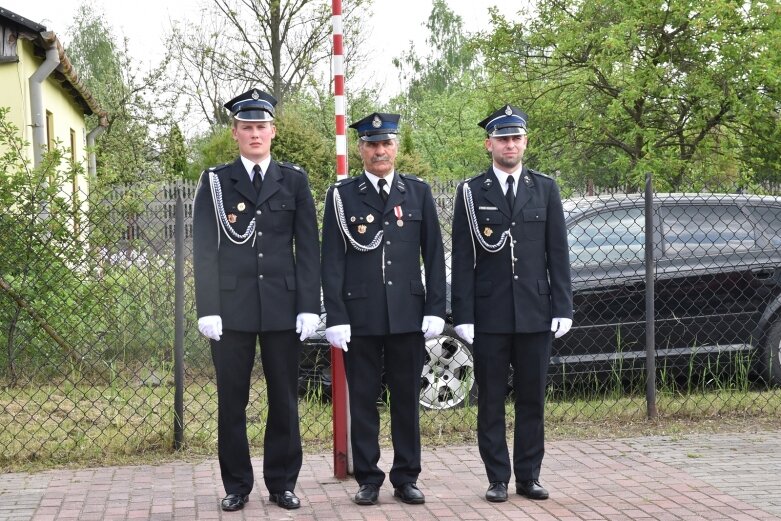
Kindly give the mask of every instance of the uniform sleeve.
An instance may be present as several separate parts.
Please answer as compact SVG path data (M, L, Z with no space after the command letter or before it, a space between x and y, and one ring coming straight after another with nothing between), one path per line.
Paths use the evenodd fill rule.
M320 314L320 257L315 205L306 174L302 174L296 195L296 207L294 228L296 274L296 312Z
M474 324L475 320L474 307L474 288L475 284L474 261L474 248L472 236L469 227L463 195L463 188L465 183L460 183L457 189L455 201L452 234L452 275L452 308L454 324Z
M421 237L421 249L425 268L426 286L426 298L424 306L424 316L437 316L444 319L446 312L446 275L444 253L444 249L439 221L430 185L424 185L425 189L423 205L423 227Z
M569 248L566 227L560 193L558 185L553 181L547 205L546 249L548 272L551 289L552 316L562 318L573 318L572 288L571 283Z
M210 188L208 172L203 172L196 193L193 203L193 262L196 297L196 307L198 317L213 315L220 315L219 281L218 244L218 231L212 195Z
M332 187L327 193L324 212L321 265L321 274L324 304L327 315L327 327L335 325L350 324L346 307L342 298L342 293L344 284L346 256L344 239L339 229L334 204L334 192L337 187Z

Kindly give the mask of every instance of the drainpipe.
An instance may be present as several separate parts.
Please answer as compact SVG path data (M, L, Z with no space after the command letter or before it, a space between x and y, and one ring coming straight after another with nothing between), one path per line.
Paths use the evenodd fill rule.
M32 116L32 135L34 166L37 167L41 164L43 157L43 147L46 143L45 118L42 89L43 82L56 68L60 63L59 53L56 45L53 45L46 50L46 57L44 61L29 79L30 100ZM44 37L48 33L43 33Z
M90 184L96 180L96 163L95 144L96 138L104 132L108 125L108 121L106 115L101 115L99 119L99 125L96 127L87 134L88 166L88 177Z

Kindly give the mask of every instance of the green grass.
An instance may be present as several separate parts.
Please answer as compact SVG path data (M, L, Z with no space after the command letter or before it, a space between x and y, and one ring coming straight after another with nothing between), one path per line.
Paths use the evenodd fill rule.
M216 390L211 379L189 382L184 394L184 449L173 451L174 389L168 382L156 387L144 385L140 379L117 380L113 385L95 386L67 381L21 388L0 388L0 470L4 472L58 467L150 463L178 459L216 457ZM570 389L567 396L550 393L546 409L546 426L548 439L608 437L730 428L781 427L781 389L751 390L738 383L692 392L672 385L659 390L657 397L658 418L647 420L644 394L633 392L618 395L613 384L604 389ZM471 405L443 411L420 409L421 436L425 447L475 442L477 406ZM305 452L329 452L332 446L331 404L323 400L319 392L314 391L300 400L301 431ZM248 431L255 455L261 457L266 399L262 382L255 381L248 409ZM390 446L390 422L387 404L380 404L382 444ZM512 431L514 418L512 402L507 402L507 428Z

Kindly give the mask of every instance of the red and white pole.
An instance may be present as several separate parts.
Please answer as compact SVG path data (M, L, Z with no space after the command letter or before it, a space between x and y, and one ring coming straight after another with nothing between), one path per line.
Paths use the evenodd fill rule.
M348 438L348 401L344 363L342 350L332 346L331 351L333 426L334 470L334 476L342 480L347 477L349 465ZM343 31L341 0L332 0L333 50L333 69L335 104L336 142L336 168L337 180L347 178L347 150L345 112L344 80Z

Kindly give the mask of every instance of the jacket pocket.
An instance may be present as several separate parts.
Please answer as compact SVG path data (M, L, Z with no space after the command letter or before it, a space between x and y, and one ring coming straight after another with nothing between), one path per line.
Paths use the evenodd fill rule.
M343 293L344 300L350 300L362 298L366 298L367 294L365 283L357 286L346 287Z
M537 281L538 289L538 293L542 295L549 295L550 293L550 286L548 281L546 280L539 280Z
M411 294L416 295L425 295L425 288L421 280L412 280L410 283L410 288Z
M523 210L525 236L529 239L534 240L540 240L544 237L546 222L546 208L542 207L543 208L531 208Z

